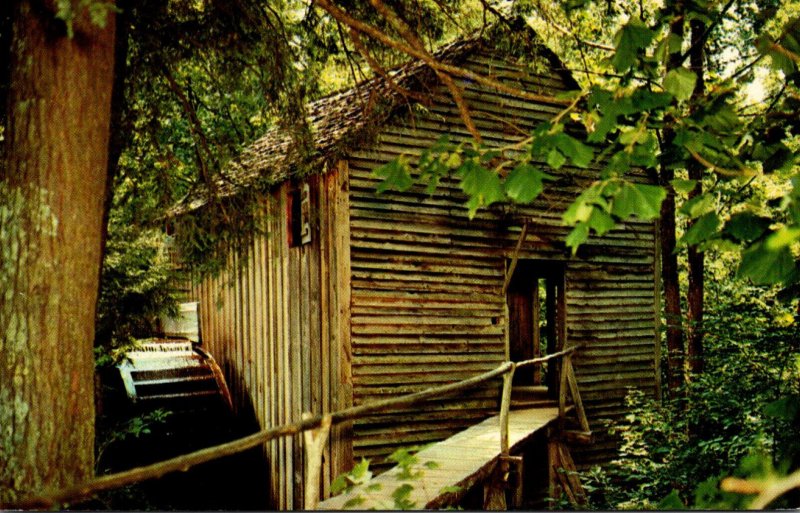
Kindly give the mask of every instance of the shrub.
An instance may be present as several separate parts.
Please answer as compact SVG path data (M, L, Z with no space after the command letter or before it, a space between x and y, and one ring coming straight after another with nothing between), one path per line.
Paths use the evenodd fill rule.
M163 313L176 314L176 300L173 286L175 274L166 249L164 234L158 230L137 228L112 222L104 260L97 319L95 345L109 350L129 344L132 338L152 336L156 329L158 316Z
M605 509L664 509L686 505L701 507L741 507L743 497L719 492L718 483L721 477L758 475L770 472L773 465L783 472L798 465L800 425L797 421L800 374L798 364L800 329L792 312L776 300L774 291L747 286L739 282L716 282L709 283L705 329L705 370L685 387L685 399L678 397L657 402L633 390L626 399L630 411L624 422L611 429L621 440L620 457L603 469L595 469L584 475L593 505Z

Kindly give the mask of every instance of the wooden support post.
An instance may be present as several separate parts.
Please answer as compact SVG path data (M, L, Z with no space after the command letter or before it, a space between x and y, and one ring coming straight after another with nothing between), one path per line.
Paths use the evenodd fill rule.
M590 427L587 419L579 390L577 381L571 361L571 358L567 357L566 356L562 372L566 375L570 390L573 402L575 406L576 412L581 428L584 432L591 432Z
M551 499L556 500L560 498L562 492L557 480L558 458L558 452L557 441L552 436L552 434L548 434L548 440L547 449L548 455L547 459L548 477L548 494Z
M582 506L586 506L586 494L578 477L576 467L567 446L559 441L558 446L560 465L564 470L561 474L564 478L566 483L565 487L571 500L573 505Z
M516 368L516 364L512 362L510 369L507 373L503 375L503 388L502 393L500 414L499 418L501 434L501 455L505 457L509 456L509 434L508 419L511 399L512 383L513 378Z
M509 370L503 376L503 385L499 418L501 437L501 455L484 485L484 510L507 510L506 496L505 496L508 483L511 457L510 455L508 418L510 409L512 382L516 366L515 362L511 362Z
M498 459L495 465L484 484L484 496L483 511L503 511L507 509L506 498L505 496L507 472L503 472L503 464L509 464Z
M560 368L560 377L558 395L558 407L559 411L558 428L560 432L564 430L565 426L566 404L566 398L568 383L567 373L566 371L569 365L571 355L567 354L563 358Z
M330 414L323 416L320 426L316 429L304 431L303 435L305 444L306 454L306 474L304 496L304 509L309 510L316 510L319 501L320 475L322 463L322 457L329 434L332 421ZM303 420L308 420L314 417L312 413L307 412L302 414Z
M523 507L524 493L523 473L524 471L524 461L522 456L512 456L502 457L501 455L501 460L506 459L506 465L509 469L507 487L509 491L508 503L507 506L511 509L519 509Z
M587 497L578 477L576 468L567 446L557 436L553 436L553 432L548 432L548 471L549 495L551 499L556 500L560 499L563 493L573 506L585 507L587 503Z

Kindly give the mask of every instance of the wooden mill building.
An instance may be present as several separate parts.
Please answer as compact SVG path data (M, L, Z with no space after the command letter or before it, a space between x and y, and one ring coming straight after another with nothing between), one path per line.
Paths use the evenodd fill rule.
M426 65L413 62L393 71L392 83L379 77L308 105L314 145L310 155L299 157L289 136L275 129L244 152L238 174L244 188L256 177L271 184L262 199L267 234L231 252L229 268L219 276L205 279L192 290L199 303L203 345L216 357L225 372L237 408L252 411L263 428L298 420L303 412L326 412L469 377L509 359L518 360L569 345L584 344L573 360L587 413L597 435L595 443L574 452L580 465L609 459L615 447L603 424L623 415L623 398L632 386L654 395L658 390L659 360L657 249L654 223L632 220L601 238L591 237L573 257L563 242L569 228L562 225L561 214L582 189L598 177L599 165L585 170L564 165L531 206L496 205L482 210L470 221L457 180L445 178L432 195L419 184L404 192L376 193L375 168L403 154L413 160L445 134L454 142L471 140L451 96ZM438 441L497 412L500 387L493 385L468 394L409 409L369 417L333 431L323 464L324 497L333 478L361 458L371 458L376 466L397 447ZM504 35L501 29L453 43L438 52L436 58L534 93L552 96L578 87L559 60L527 30ZM523 139L537 123L552 119L564 105L526 100L455 76L476 125L488 145L503 146ZM268 493L275 508L302 508L303 458L300 437L270 442L266 450L271 476ZM515 252L519 262L506 290L503 285ZM401 88L426 95L425 103L401 94ZM523 385L547 385L522 376ZM200 209L202 199L188 205Z

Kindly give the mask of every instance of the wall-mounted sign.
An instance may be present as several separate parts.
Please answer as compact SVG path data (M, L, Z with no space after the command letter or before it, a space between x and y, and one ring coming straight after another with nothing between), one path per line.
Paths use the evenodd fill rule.
M310 188L308 183L304 182L300 188L300 243L305 244L310 243L312 239L311 230L311 211Z

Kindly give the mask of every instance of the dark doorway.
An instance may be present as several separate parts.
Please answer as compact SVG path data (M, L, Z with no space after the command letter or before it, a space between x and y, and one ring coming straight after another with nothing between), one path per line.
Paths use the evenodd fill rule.
M509 312L509 353L511 361L519 361L540 357L562 349L565 317L564 304L564 269L561 263L531 260L518 260L507 293L507 300ZM555 390L556 376L553 365L546 369L536 366L516 371L513 382L515 387L527 387L532 392L552 394Z

